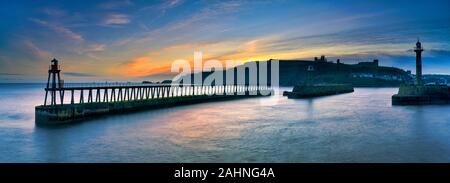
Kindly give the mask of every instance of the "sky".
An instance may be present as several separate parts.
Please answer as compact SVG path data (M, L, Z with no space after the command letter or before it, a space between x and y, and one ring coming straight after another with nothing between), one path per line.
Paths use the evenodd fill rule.
M397 67L415 72L415 56L412 48L419 37L425 50L423 54L423 73L450 74L450 0L406 1L366 1L354 0L328 1L313 0L247 1L242 0L230 1L199 0L195 1L181 0L167 0L151 1L147 0L85 1L40 1L28 0L7 1L1 0L0 7L0 82L36 82L45 81L50 60L56 58L61 61L63 77L66 81L136 81L169 79L175 74L170 72L171 64L178 59L192 61L195 50L203 53L203 60L216 59L223 62L227 60L238 60L242 62L275 59L311 59L316 56L325 55L331 60L339 59L346 64L379 59L380 65Z

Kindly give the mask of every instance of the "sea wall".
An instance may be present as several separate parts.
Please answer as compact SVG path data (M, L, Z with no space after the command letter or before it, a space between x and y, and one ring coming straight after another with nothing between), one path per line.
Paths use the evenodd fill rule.
M182 105L214 101L218 101L238 99L265 96L260 94L256 95L250 95L215 95L207 96L209 95L191 96L181 96L173 97L142 100L125 101L104 103L69 104L49 106L36 106L35 111L35 124L59 124L75 122L83 119L95 117L108 114L120 113L145 109L152 109L159 108Z
M321 96L332 95L336 94L353 92L354 90L352 85L348 84L321 84L323 85L317 84L319 85L299 85L294 87L292 92L286 92L287 97L295 98L314 97Z
M450 94L449 87L444 85L400 85L398 95L407 96L427 96L425 95L441 96L448 97Z
M392 96L392 105L411 105L432 104L450 104L450 86L440 85L403 85L399 87L399 93Z

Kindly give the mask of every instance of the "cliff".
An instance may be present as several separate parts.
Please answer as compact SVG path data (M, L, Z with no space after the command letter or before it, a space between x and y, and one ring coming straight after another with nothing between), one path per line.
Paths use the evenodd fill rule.
M291 86L307 82L308 78L308 73L307 69L309 65L312 65L314 69L309 76L312 83L338 83L351 84L354 86L397 86L403 83L411 82L411 79L408 73L401 69L390 67L385 67L376 65L362 64L349 64L326 62L322 62L302 60L280 60L280 86Z
M378 61L370 62L361 62L357 64L353 64L335 63L326 61L292 60L279 60L279 82L280 86L293 86L311 81L311 84L328 83L332 83L351 84L358 87L365 86L398 86L405 83L411 83L412 79L410 75L402 69L391 67L378 66ZM244 67L246 74L245 73L246 83L249 83L249 71L255 63L258 71L259 69L259 65L266 62L272 62L268 61L249 62L234 68L235 72L235 82L237 77L236 73L239 67ZM210 72L196 73L197 74L201 74L204 79L212 73ZM271 70L269 66L268 71L268 81L270 81L270 76ZM308 73L308 67L312 66L314 71ZM224 82L227 74L223 73ZM191 81L193 81L194 75L193 73L191 76Z

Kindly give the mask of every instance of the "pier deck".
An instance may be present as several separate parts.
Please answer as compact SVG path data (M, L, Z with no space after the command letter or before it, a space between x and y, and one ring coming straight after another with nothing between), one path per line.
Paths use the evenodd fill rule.
M240 85L206 86L194 85L180 85L161 84L157 85L112 86L69 87L45 88L47 94L51 96L50 104L47 104L47 96L45 100L44 105L36 106L35 111L35 120L36 124L56 124L69 123L106 114L118 113L146 109L152 109L205 102L229 100L271 95L272 91L271 87ZM65 96L69 94L69 99Z

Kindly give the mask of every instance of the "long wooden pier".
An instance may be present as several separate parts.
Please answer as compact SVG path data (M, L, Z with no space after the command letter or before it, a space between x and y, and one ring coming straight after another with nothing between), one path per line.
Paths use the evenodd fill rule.
M45 88L46 93L46 97L44 101L44 106L48 106L70 104L98 103L142 100L146 100L153 99L174 97L212 95L256 95L262 91L266 92L271 88L266 86L234 85L207 86L188 84L190 85L154 84L143 84L139 85L125 85L93 86L68 87L52 88ZM70 93L70 103L67 103L66 97L67 93ZM47 96L50 94L51 98L49 102ZM75 99L78 93L77 101Z
M157 108L181 105L204 102L246 98L251 97L268 96L274 92L270 86L247 85L240 85L236 84L230 85L212 85L212 86L188 84L138 84L134 83L85 84L77 86L76 84L66 84L61 80L59 75L60 71L57 60L53 60L49 70L49 75L47 85L45 89L45 95L44 104L35 107L35 122L38 124L56 124L73 122L105 114L118 113L142 109Z

